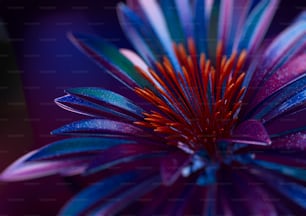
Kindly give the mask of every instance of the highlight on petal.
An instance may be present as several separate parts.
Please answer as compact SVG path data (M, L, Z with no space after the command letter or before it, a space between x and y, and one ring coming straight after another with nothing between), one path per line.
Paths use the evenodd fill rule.
M5 181L21 181L26 180L43 177L56 174L71 175L82 173L87 165L90 159L86 158L78 158L77 160L59 161L33 162L28 162L28 159L39 152L37 150L28 153L13 163L8 168L4 170L0 176L0 180Z
M64 126L53 131L52 130L52 134L59 135L59 134L64 135L64 134L71 135L82 135L105 136L138 136L138 137L143 135L143 130L134 126L130 124L111 120L103 119L90 119L88 120L83 120L75 122L72 123Z
M75 138L67 139L55 142L48 145L39 149L33 154L24 161L28 162L31 161L46 160L60 158L65 157L63 159L70 156L77 155L77 157L80 157L80 153L84 153L85 155L89 155L89 153L98 153L106 150L115 146L134 143L134 141L112 138L94 138L87 137L83 138Z
M243 144L260 145L270 145L271 143L270 137L262 123L256 120L248 120L244 122L238 125L238 126L234 131L231 138L226 139L222 139L222 140L231 142L235 142Z

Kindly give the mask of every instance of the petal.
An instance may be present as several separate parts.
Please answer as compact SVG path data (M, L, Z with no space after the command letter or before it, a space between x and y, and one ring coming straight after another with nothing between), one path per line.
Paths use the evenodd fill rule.
M187 38L193 38L193 32L194 34L193 25L191 24L193 21L193 15L190 1L188 0L175 0L177 9L177 12L179 16L183 30L184 30L185 36Z
M240 39L238 47L238 51L242 51L243 49L247 50L249 54L254 52L255 51L265 35L269 26L271 22L278 5L279 0L263 0L253 9L251 13L247 19L241 35L240 34Z
M137 183L144 179L145 175L142 171L136 170L120 174L106 178L101 181L96 183L85 189L71 199L64 207L61 211L59 215L65 216L70 215L79 215L84 213L106 198L125 187L129 183Z
M64 126L53 131L52 130L52 134L59 135L82 135L103 136L132 136L141 137L144 133L142 129L138 128L131 124L116 121L104 119L90 119L86 120L83 120L71 123Z
M1 173L0 179L6 181L20 181L32 179L60 173L66 175L74 175L80 173L82 173L87 165L91 158L80 158L77 160L60 161L44 162L28 162L26 161L38 152L36 151L32 151L19 159L12 164L5 170Z
M37 150L34 154L26 159L26 161L33 161L50 159L58 157L69 156L76 154L78 155L81 153L99 152L104 151L115 146L120 145L128 144L134 142L128 140L111 138L89 138L75 138L67 139L55 142Z
M143 195L153 190L160 185L160 178L159 176L155 176L141 182L132 187L130 187L126 190L117 195L115 199L110 199L108 200L98 207L94 211L90 212L90 215L115 215L119 212L126 207L136 199L140 198Z
M176 71L180 71L181 69L173 49L172 41L168 30L166 22L161 9L159 5L156 0L138 0L147 18L149 23L151 24L152 28L158 37L164 49L165 53L166 54L176 70Z
M171 36L172 41L173 41L176 43L183 43L186 41L183 29L180 21L179 12L176 4L176 0L168 0L164 1L160 1L160 6L163 12L167 25L167 29L168 29Z
M132 101L121 95L111 91L99 88L72 88L74 89L69 89L65 91L70 94L86 100L106 107L121 112L131 115L131 114L135 116L136 117L140 117L144 116L141 114L145 111L143 109L133 103Z
M269 121L274 118L286 112L290 112L291 110L295 110L295 112L297 108L303 106L301 105L306 105L306 89L305 89L302 91L297 93L287 100L277 106L267 115L263 117L263 119L265 122ZM305 124L306 126L306 123Z
M200 55L202 53L208 53L208 49L207 44L208 46L208 31L207 33L208 25L207 27L208 21L207 16L205 12L206 10L206 6L205 1L200 0L196 0L194 4L195 4L194 7L195 12L194 13L194 19L193 23L194 27L193 26L194 31L193 36L194 34L195 45L196 43L198 55Z
M255 98L254 96L252 102L249 106L249 109L250 108L256 105L263 100L274 93L279 90L287 84L302 75L306 72L306 53L295 58L288 62L285 66L281 68L272 75L262 86L257 92Z
M273 119L265 124L265 126L267 130L271 136L271 137L275 138L284 136L299 132L306 131L306 128L305 121L304 117L306 113L306 108L299 110L298 111L283 115Z
M247 17L249 11L251 7L251 1L249 0L233 0L235 1L230 0L232 1L232 16L230 28L230 33L228 37L228 41L226 44L226 55L229 56L232 54L234 44L238 44L239 40L239 35L241 35L241 31L243 30L243 26ZM226 2L228 1L224 1L224 7ZM227 8L223 8L224 11Z
M71 112L73 112L84 115L92 117L102 117L114 120L124 120L129 122L136 121L136 117L126 115L122 113L114 111L114 110L106 108L102 106L82 99L75 96L69 95L67 95L62 97L55 99L55 103L62 108Z
M280 104L284 102L289 99L296 94L300 93L304 88L305 90L306 82L306 74L301 75L301 76L289 83L285 86L271 95L255 107L248 115L253 118L257 119L261 119L270 112L276 107Z
M120 53L123 55L132 62L134 66L136 66L140 68L144 71L147 71L149 67L148 66L136 53L131 50L127 49L120 49Z
M244 122L243 122L237 126L232 135L231 138L227 139L223 139L221 140L227 141L240 143L244 144L259 145L270 145L271 143L270 137L262 123L256 120L248 120Z
M114 166L121 163L127 163L135 160L142 159L150 157L159 157L164 156L167 152L162 146L158 145L150 145L128 144L124 144L126 145L115 146L106 151L100 156L98 157L91 163L86 172L87 174L91 174L102 170L107 169L112 166Z
M306 132L298 132L300 133L296 133L273 139L273 143L272 144L273 148L279 149L296 150L302 150L302 151L306 150Z
M104 69L112 76L117 79L125 85L131 88L138 86L144 87L146 86L150 87L151 86L135 69L133 64L126 58L112 45L107 42L101 38L89 35L77 34L71 34L71 32L68 36L71 41L75 45L82 51L94 60Z

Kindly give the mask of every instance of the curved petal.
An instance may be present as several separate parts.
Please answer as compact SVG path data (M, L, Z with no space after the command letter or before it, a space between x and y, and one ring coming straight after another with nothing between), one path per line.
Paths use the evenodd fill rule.
M242 51L243 49L247 50L249 54L253 53L257 48L266 33L269 26L271 22L278 5L279 0L263 0L253 9L250 15L247 19L244 28L243 26L243 31L240 37L239 43L238 48L237 46L238 51Z
M257 92L256 95L251 102L251 103L248 107L249 110L252 106L253 107L266 98L282 88L283 87L288 83L289 83L295 79L302 75L306 72L306 53L295 58L288 62L285 66L281 68L272 75L261 87Z
M123 96L114 92L100 88L96 88L90 87L92 88L74 88L66 90L66 92L70 94L86 100L106 107L117 111L131 115L131 114L136 117L140 117L144 116L141 114L145 111L143 109L136 105L130 100Z
M137 86L144 87L149 87L152 85L146 81L135 69L133 64L126 58L112 45L101 38L95 36L80 34L75 34L77 33L71 34L71 32L68 36L72 43L82 51L89 56L94 60L112 76L117 79L125 85L132 89Z
M82 173L85 169L88 163L92 159L91 157L87 158L80 158L77 160L58 161L46 162L27 162L29 158L36 154L38 151L32 151L22 157L9 166L9 167L1 173L0 179L6 181L20 181L32 179L56 174L71 175Z
M148 178L148 179L138 183L138 184L126 190L121 192L116 198L117 199L112 199L108 200L91 212L90 211L90 215L97 215L95 216L104 215L115 215L135 200L139 198L146 193L147 193L153 190L160 185L160 177L158 176L153 176L155 177Z
M43 160L72 155L76 154L78 155L81 153L100 152L108 149L118 145L130 144L134 142L132 141L122 139L108 138L91 138L85 137L87 138L74 138L61 140L50 144L37 150L37 151L24 161L32 161Z
M91 209L100 202L104 200L104 199L126 187L126 184L131 183L138 183L145 179L145 177L148 175L138 170L134 170L132 171L120 174L106 178L101 181L96 183L85 189L71 199L64 207L61 211L59 215L65 216L70 215L78 215L82 214Z
M140 159L151 157L160 157L164 156L167 152L162 146L158 145L149 145L129 144L124 144L126 145L121 145L115 146L106 151L100 156L96 158L95 158L86 171L86 174L91 174L108 168L115 165L122 163L127 163L135 160Z
M230 139L223 139L221 140L227 141L240 143L244 144L261 145L270 145L271 143L270 137L262 123L256 120L248 120L246 121L241 123L234 131Z
M66 95L55 99L55 103L60 107L71 112L74 112L79 114L97 118L97 117L101 117L110 119L115 120L120 120L130 122L136 121L136 118L133 116L126 115L120 112L115 111L112 109L106 108L102 106L85 100L72 95Z
M116 121L104 119L90 119L86 120L83 120L71 123L64 126L53 131L52 130L52 134L59 135L82 135L103 136L133 136L140 137L144 135L144 131L141 129L131 124Z

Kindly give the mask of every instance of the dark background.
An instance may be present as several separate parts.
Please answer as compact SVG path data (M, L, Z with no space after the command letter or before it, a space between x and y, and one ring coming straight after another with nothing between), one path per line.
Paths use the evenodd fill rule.
M0 0L0 62L0 167L0 171L24 153L58 139L59 138L48 135L50 131L66 123L81 118L76 115L60 109L52 102L55 98L63 95L63 90L71 87L88 86L98 86L118 90L120 85L101 70L70 43L66 37L66 32L88 32L100 35L110 40L119 47L131 48L120 29L116 14L116 4L120 1L100 0L83 1L17 0ZM59 209L76 191L71 190L69 180L57 176L18 183L0 183L0 215L56 215ZM268 34L271 38L285 28L299 12L306 9L306 2L302 0L284 0L281 4Z

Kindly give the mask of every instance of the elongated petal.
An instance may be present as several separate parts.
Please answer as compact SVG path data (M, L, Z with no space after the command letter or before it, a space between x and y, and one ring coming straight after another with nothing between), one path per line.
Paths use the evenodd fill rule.
M240 37L240 42L238 46L238 50L241 51L244 49L248 50L248 53L252 53L255 49L256 50L261 41L266 33L269 26L271 22L279 1L277 0L263 0L257 5L251 13L247 20L243 29L243 31Z
M115 120L124 120L129 122L136 121L136 118L133 116L126 115L120 112L115 111L112 109L103 107L103 106L93 103L90 102L72 95L68 95L55 99L55 103L62 108L72 112L97 118L97 117L101 117L110 119Z
M160 185L160 178L159 176L155 176L141 182L136 185L131 187L125 191L121 192L120 195L118 195L116 199L111 199L107 201L98 207L93 211L89 214L98 216L101 215L115 215L131 203L136 199L140 198L143 194L148 193L148 192L153 190Z
M1 180L10 181L20 181L47 176L60 173L68 175L74 175L83 172L87 164L90 160L90 158L79 158L79 160L60 161L44 162L28 162L26 161L38 152L36 151L32 151L22 157L12 164L5 170L3 172L0 177Z
M64 216L71 215L79 215L90 209L100 201L104 200L105 198L114 193L125 187L127 183L139 182L147 174L143 174L140 170L135 170L128 172L109 177L97 183L92 185L81 192L77 195L72 198L61 211L60 215ZM124 182L125 184L121 184Z
M180 18L181 24L185 34L186 39L187 38L193 38L193 32L194 34L193 25L190 24L194 21L193 20L192 7L189 0L175 0L179 18Z
M87 120L83 120L71 123L53 131L52 130L52 134L58 135L60 134L65 135L63 134L72 135L81 135L106 136L141 136L143 133L142 129L136 127L130 124L121 122L104 119L91 119Z
M275 118L280 115L286 112L290 112L290 110L294 110L302 105L306 105L306 87L305 89L292 96L292 97L275 107L270 113L263 118L266 122L271 120L271 119ZM306 126L306 123L305 124Z
M124 144L126 145L115 146L105 152L100 156L95 159L88 168L86 172L88 174L89 174L106 169L117 164L130 162L138 159L152 157L157 157L164 156L167 152L160 147L162 146L156 145L149 145L129 144Z
M224 139L225 141L236 142L245 144L260 145L270 145L271 143L270 137L262 123L256 120L249 120L240 124L234 131L232 137L228 139Z
M195 2L194 9L195 10L194 19L193 24L194 22L194 33L193 33L195 41L197 47L198 55L200 55L202 53L208 53L208 28L207 24L208 21L206 13L205 14L206 8L205 1L200 0L196 0Z
M165 1L160 1L160 6L163 12L167 25L167 27L171 36L172 41L176 42L177 43L184 43L186 40L182 26L180 21L179 14L178 10L177 9L176 1L174 0L167 0Z
M126 58L112 45L108 43L102 39L94 36L79 34L69 34L68 36L71 41L82 51L93 59L112 76L117 79L125 85L131 88L138 86L144 87L145 86L151 86L135 69L133 64Z
M286 114L283 115L273 119L265 124L265 126L271 136L271 137L275 138L284 136L300 132L306 131L306 128L305 121L304 117L306 113L306 106L304 109L300 109L295 112L290 113Z
M250 108L257 104L283 87L288 83L289 83L306 72L306 54L297 57L288 62L289 63L274 73L263 85L258 91L255 98L253 98L252 103L249 107Z
M297 94L305 88L306 84L306 74L303 74L303 75L299 77L293 81L289 83L284 87L279 90L267 98L262 102L251 112L248 114L253 117L251 118L260 119L262 118L270 112L277 106L283 102L287 100L294 95Z
M132 143L132 141L122 139L108 138L70 138L72 139L67 139L55 142L48 145L36 151L33 155L29 157L26 161L33 161L51 159L55 157L59 157L82 153L86 153L103 151L115 146L125 144Z
M238 44L239 40L239 36L240 36L243 29L243 26L247 17L247 15L251 7L251 0L236 0L232 1L232 5L233 3L232 10L233 10L232 15L230 33L228 39L228 41L226 45L226 55L229 56L232 54L233 48L235 44Z
M160 7L156 0L138 0L143 10L146 15L148 21L152 27L164 49L164 54L166 54L176 70L176 71L180 71L181 69L173 49L172 41L170 37L170 36L164 16Z
M121 112L128 114L132 114L136 116L142 117L143 115L141 114L145 111L143 109L136 105L130 100L123 96L111 91L99 88L72 88L74 89L69 89L65 91L70 94L71 94L89 101L95 103L99 104L118 111Z

